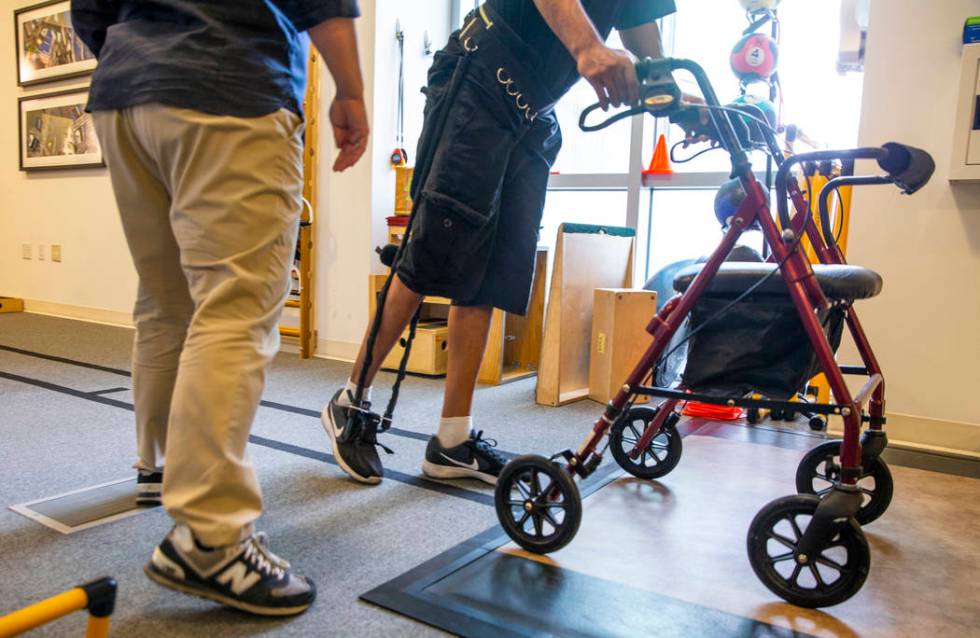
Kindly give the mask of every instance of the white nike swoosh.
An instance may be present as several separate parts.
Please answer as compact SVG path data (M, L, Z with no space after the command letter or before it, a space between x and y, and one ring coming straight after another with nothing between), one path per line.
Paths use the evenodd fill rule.
M479 464L475 459L469 464L460 462L451 458L447 456L443 453L439 453L442 457L451 463L458 466L473 470L474 471L479 471Z
M328 413L328 423L332 431L334 438L339 438L343 434L344 430L343 428L338 428L335 423L334 418L333 410L331 406Z

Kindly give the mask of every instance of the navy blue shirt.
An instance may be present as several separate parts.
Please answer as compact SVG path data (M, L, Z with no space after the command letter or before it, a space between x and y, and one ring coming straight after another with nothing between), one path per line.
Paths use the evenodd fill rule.
M79 36L99 59L90 88L88 110L109 110L153 102L220 115L258 117L285 108L301 115L305 89L309 40L304 31L330 18L359 16L358 0L72 0L72 23Z
M548 26L532 0L487 0L489 4L520 37L526 43L538 51L542 63L541 76L547 79L551 93L557 97L563 95L579 78L575 61L561 42ZM637 27L657 20L676 11L675 0L582 0L583 7L604 41L614 28L621 30Z

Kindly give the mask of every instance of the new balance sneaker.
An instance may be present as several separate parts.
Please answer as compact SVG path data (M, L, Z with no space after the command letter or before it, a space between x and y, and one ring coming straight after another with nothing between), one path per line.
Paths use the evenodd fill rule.
M265 616L282 616L299 614L310 607L316 596L315 586L308 578L294 574L288 563L268 550L268 538L263 534L255 534L237 545L208 549L198 544L188 526L178 524L154 551L144 570L150 579L161 585L180 592L208 599L253 614Z
M426 476L439 479L474 478L495 486L498 475L508 460L493 448L498 444L493 439L483 439L483 431L470 433L470 439L457 446L445 449L440 443L437 436L432 436L428 443L422 467L423 472Z
M163 476L162 472L153 472L140 469L137 476L137 490L136 503L140 506L159 506L161 503Z
M383 467L377 449L377 428L376 419L370 418L362 419L359 424L352 424L348 417L352 408L341 406L338 401L344 389L336 393L330 402L321 412L321 422L331 440L333 455L340 468L356 481L367 484L379 484L383 476ZM362 401L361 409L367 417L370 404ZM357 427L359 431L347 431L351 427Z

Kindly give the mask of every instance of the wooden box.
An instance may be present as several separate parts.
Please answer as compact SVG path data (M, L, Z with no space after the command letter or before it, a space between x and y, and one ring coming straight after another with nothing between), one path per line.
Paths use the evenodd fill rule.
M411 185L414 171L414 167L404 166L396 166L395 171L396 181L394 210L397 215L410 215L413 206L413 202L411 196Z
M643 354L652 342L652 337L645 329L656 312L656 293L652 291L616 288L598 288L594 292L593 316L589 372L589 398L606 404L618 391ZM640 397L638 403L646 398Z
M633 277L634 230L628 228L565 223L559 227L547 309L535 400L540 405L559 406L589 397L590 341L592 326L594 291L599 288L623 287L631 285Z
M419 322L408 362L407 371L419 374L432 375L445 375L447 368L448 326L444 321ZM408 338L408 329L407 329L383 362L382 367L387 370L396 371L401 361Z
M0 296L0 313L6 313L21 312L24 308L23 299Z

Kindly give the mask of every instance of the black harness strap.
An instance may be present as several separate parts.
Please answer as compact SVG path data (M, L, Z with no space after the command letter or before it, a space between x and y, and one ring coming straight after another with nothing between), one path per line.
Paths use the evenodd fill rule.
M363 394L368 372L373 362L373 353L382 322L383 313L389 289L410 238L419 206L420 196L413 204L405 234L392 263L389 274L379 294L377 308L367 340L365 358L357 383L357 388L353 403L359 407L363 401ZM399 394L400 386L406 375L406 369L421 312L421 303L413 315L409 328L409 333L388 404L379 427L382 432L389 429ZM452 103L455 99L470 62L469 55L464 55L460 59L451 79L444 106L439 113L436 140L441 139ZM414 176L423 186L428 178L438 143L430 145L432 149L425 158L418 157L422 171ZM362 414L356 410L351 412L352 416ZM420 188L416 191L420 193L425 189Z

